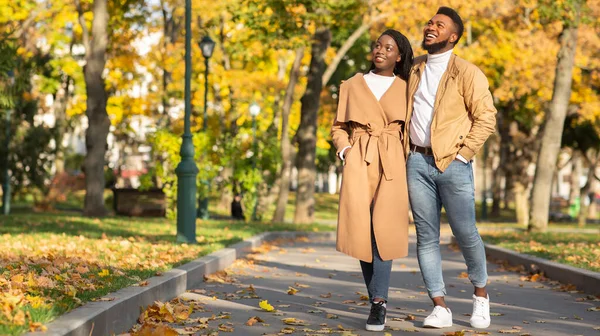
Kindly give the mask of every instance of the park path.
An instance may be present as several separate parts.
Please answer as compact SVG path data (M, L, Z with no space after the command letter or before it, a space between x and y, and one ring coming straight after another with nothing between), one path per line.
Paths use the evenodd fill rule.
M350 335L402 335L416 333L420 335L460 335L478 335L469 324L472 288L466 277L464 264L460 252L448 245L442 246L444 274L448 293L447 301L454 314L454 327L441 330L422 328L422 321L432 308L423 286L416 257L414 237L412 235L409 257L394 261L388 308L388 323L385 332L377 333L364 331L364 324L370 308L360 297L366 293L358 261L335 251L335 242L330 239L312 239L280 240L264 246L246 259L240 259L225 271L210 276L198 287L181 295L182 300L192 300L202 308L189 318L191 329L201 321L208 324L208 328L197 331L194 335L224 335L320 335L328 333ZM489 281L488 287L491 301L492 325L478 334L501 335L505 334L550 336L555 335L600 335L600 299L570 290L550 281L531 281L531 277L492 263L488 263ZM260 300L266 300L277 310L271 313L258 308ZM289 322L307 325L287 325L282 320L292 318ZM263 322L252 323L252 317L258 317ZM290 287L298 291L289 296ZM180 331L184 326L178 325Z

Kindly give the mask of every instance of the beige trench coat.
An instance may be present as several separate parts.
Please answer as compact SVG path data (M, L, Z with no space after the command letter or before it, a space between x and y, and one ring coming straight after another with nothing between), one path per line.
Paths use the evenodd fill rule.
M338 152L347 146L353 146L344 152L345 158L339 204L337 239L337 250L358 259L372 263L371 220L379 253L383 260L390 260L406 256L408 252L408 200L405 161L402 143L402 129L405 121L407 102L407 87L405 81L398 77L378 102L367 85L362 74L358 74L341 84L337 114L331 130L333 142Z

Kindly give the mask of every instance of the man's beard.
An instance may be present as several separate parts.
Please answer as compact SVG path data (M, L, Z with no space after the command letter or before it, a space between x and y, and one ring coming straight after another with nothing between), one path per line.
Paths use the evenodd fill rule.
M426 45L425 42L425 38L423 41L421 47L425 50L430 54L434 54L443 49L450 43L448 38L447 40L438 42L430 45Z

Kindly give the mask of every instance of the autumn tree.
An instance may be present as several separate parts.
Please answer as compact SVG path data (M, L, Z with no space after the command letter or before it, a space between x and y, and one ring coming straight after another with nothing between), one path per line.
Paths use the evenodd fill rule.
M586 0L570 0L559 2L544 0L540 2L539 10L542 17L550 21L559 20L562 24L562 31L559 36L560 49L557 56L552 99L549 105L543 131L541 135L541 143L537 161L531 200L531 221L528 227L529 231L539 231L543 232L547 230L552 183L556 167L564 123L571 95L572 77L575 58L575 52L577 48L577 36L578 30L586 4Z

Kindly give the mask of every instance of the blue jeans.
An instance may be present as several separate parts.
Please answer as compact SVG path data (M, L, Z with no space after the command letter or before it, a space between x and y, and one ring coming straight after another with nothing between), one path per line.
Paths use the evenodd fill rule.
M443 173L435 167L434 157L415 152L411 152L407 161L408 192L417 234L417 255L423 279L430 297L446 296L446 292L442 274L441 256L439 243L441 207L444 206L452 232L456 238L466 262L469 279L474 286L480 288L485 287L487 280L486 257L483 243L476 227L473 172L471 163L466 164L455 159Z
M383 299L386 303L387 302L389 287L392 265L392 260L384 261L381 258L378 251L376 242L372 226L371 227L371 238L373 255L373 259L371 263L365 262L361 260L360 263L370 302L373 303L375 298Z

